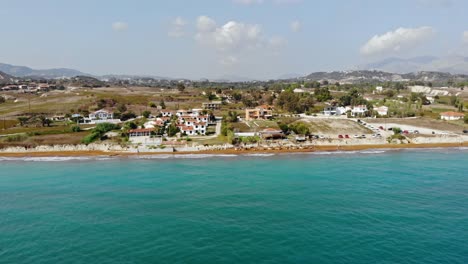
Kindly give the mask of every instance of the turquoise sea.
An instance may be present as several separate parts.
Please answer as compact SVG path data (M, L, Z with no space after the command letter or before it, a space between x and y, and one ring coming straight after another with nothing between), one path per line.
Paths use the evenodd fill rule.
M238 156L207 156L201 155L128 158L33 158L19 159L0 158L0 263L87 263L394 263L468 263L468 149L432 149L428 150L384 150L338 153L330 153Z

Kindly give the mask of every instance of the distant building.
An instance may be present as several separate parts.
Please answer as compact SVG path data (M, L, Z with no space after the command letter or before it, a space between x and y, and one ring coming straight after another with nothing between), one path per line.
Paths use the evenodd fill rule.
M383 91L383 87L381 86L377 86L376 88L376 92L381 93Z
M342 107L330 106L328 106L324 108L323 113L324 115L329 116L335 116L346 114L346 108Z
M465 114L464 113L449 111L451 112L444 112L440 114L441 119L444 120L449 120L447 121L454 120L459 120L464 118Z
M373 109L381 116L387 116L388 114L388 107L386 106L381 106Z
M267 105L263 105L253 109L246 109L245 112L245 120L247 121L259 119L264 119L264 120L272 118L272 107Z
M121 122L120 119L114 119L113 114L112 112L102 109L91 113L90 113L88 117L83 118L80 122L80 123L89 124L108 123L112 123L116 124Z
M285 135L284 134L282 130L278 129L271 128L267 128L261 131L260 130L260 134L263 138L268 139L277 139L284 138Z
M212 102L208 102L202 103L202 105L203 109L210 110L214 110L219 109L222 104L222 102L220 101L210 101Z
M368 111L367 106L365 105L357 105L359 106L354 106L351 110L352 117L353 116L360 116L365 115Z
M113 119L113 113L105 110L103 109L97 111L96 112L92 113L89 114L89 119L92 120L104 120Z

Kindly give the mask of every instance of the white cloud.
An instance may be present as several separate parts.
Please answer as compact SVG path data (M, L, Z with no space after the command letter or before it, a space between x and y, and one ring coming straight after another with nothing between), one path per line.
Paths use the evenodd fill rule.
M394 31L390 31L384 34L380 35L376 35L363 45L360 50L361 54L366 55L374 55L390 53L402 52L406 50L410 49L422 44L432 38L435 33L433 28L429 27L420 27L418 28L399 28Z
M197 18L196 27L197 25L197 30L202 33L211 32L215 30L217 25L216 26L216 22L212 19L206 16L201 16Z
M126 31L128 28L129 27L127 23L125 22L115 22L112 24L112 28L114 31L121 32Z
M176 38L181 37L185 35L185 33L184 29L187 24L187 23L183 18L179 17L176 17L171 23L171 25L168 34L170 37L174 37Z
M259 25L252 25L234 21L230 21L220 27L217 26L215 21L208 17L199 17L197 23L197 29L198 31L195 38L199 43L212 46L221 51L236 51L248 48L253 48L261 46L263 41L262 30Z
M297 20L296 20L292 22L291 22L290 26L291 30L292 31L296 33L300 31L302 26L301 22Z
M195 35L195 39L200 45L208 47L214 50L221 57L220 62L224 65L233 65L239 62L241 57L247 57L255 55L271 53L271 52L278 53L280 49L286 45L287 41L280 37L266 37L261 26L257 24L251 24L235 21L230 21L223 25L218 25L212 18L205 16L199 16L196 22L197 33Z
M464 31L462 34L462 39L464 44L468 45L468 31Z

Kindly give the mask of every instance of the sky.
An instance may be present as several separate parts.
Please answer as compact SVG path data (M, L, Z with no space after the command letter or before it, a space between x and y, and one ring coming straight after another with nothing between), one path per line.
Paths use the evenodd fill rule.
M96 75L111 74L133 74L195 79L240 76L256 79L278 78L287 74L306 74L317 71L347 70L363 64L390 57L468 55L468 19L465 14L468 9L468 1L460 0L235 0L8 0L0 0L0 62L31 67L37 69L65 67Z

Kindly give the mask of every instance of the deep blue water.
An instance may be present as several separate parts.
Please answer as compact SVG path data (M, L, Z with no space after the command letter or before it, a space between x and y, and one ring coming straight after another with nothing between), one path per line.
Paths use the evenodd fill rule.
M433 150L306 154L282 155L267 157L241 156L134 159L64 160L31 159L22 161L4 159L0 161L0 263L267 263L468 263L468 151L461 149Z

